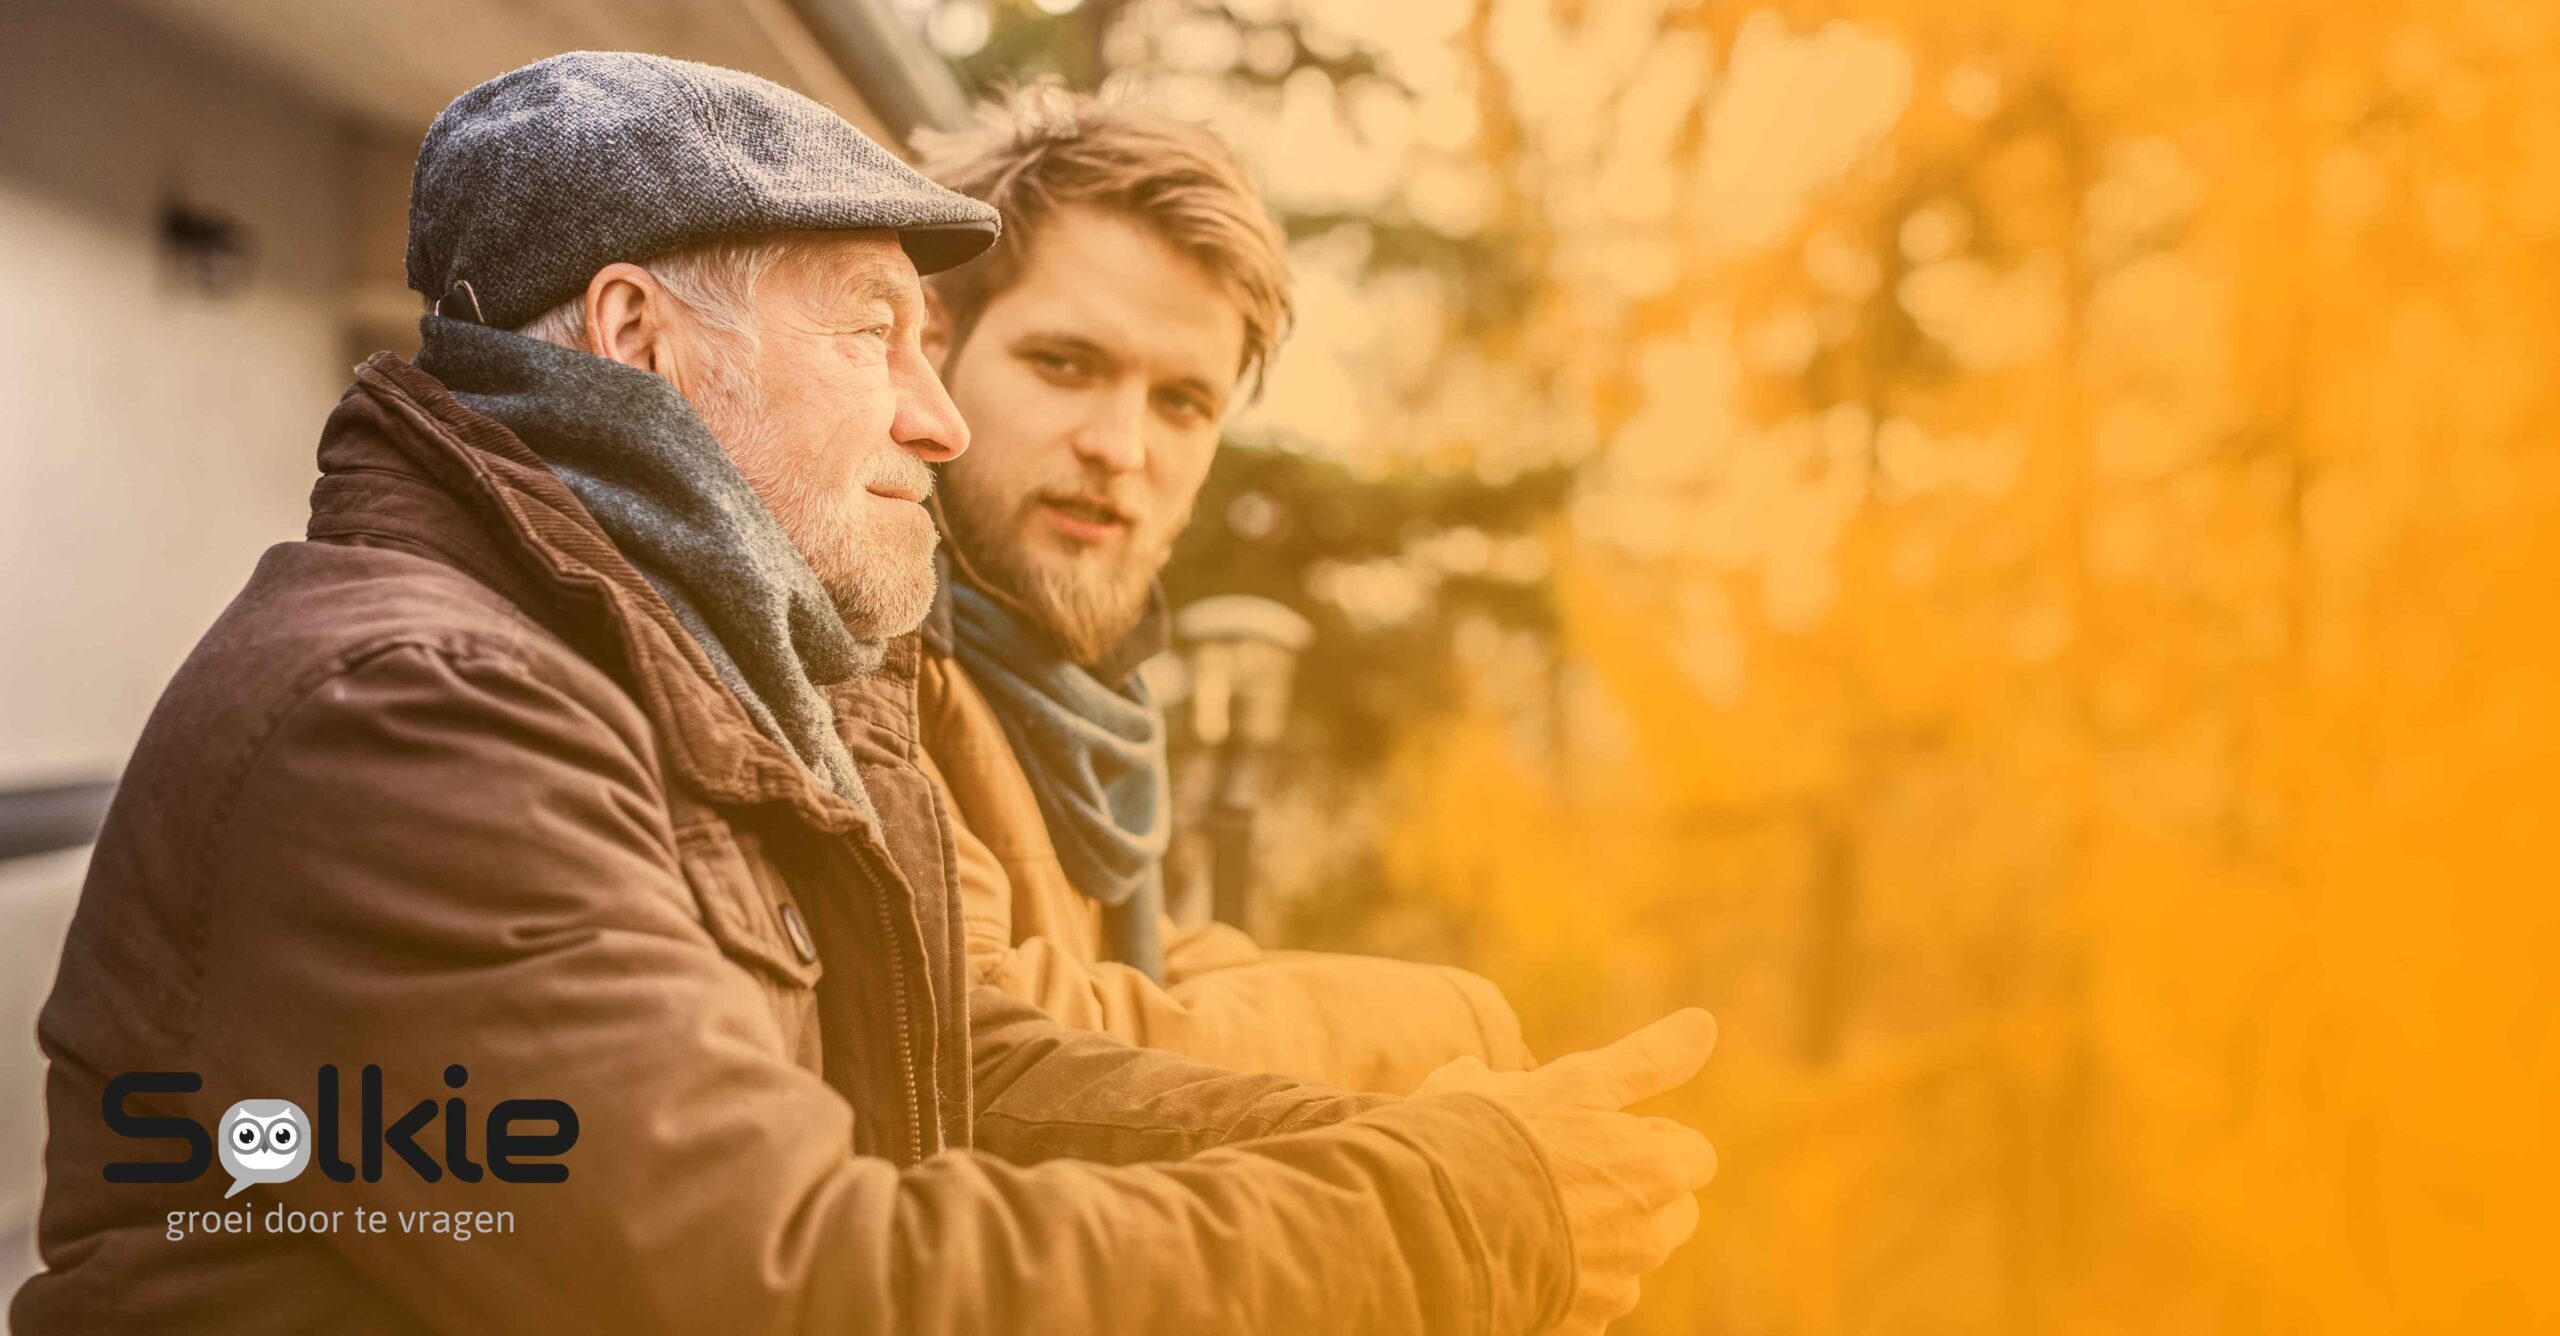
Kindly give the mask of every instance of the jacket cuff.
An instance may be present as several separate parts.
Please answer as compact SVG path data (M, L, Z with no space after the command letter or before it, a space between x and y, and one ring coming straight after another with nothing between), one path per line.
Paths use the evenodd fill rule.
M1559 1192L1544 1155L1523 1122L1497 1102L1475 1094L1450 1093L1400 1101L1359 1115L1358 1122L1398 1137L1429 1161L1453 1230L1470 1256L1475 1297L1473 1330L1492 1333L1541 1332L1564 1320L1577 1282L1571 1236Z
M1442 975L1457 990L1477 1026L1483 1044L1482 1055L1487 1065L1495 1071L1522 1071L1536 1067L1535 1057L1527 1047L1518 1015L1493 982L1467 970L1443 966Z

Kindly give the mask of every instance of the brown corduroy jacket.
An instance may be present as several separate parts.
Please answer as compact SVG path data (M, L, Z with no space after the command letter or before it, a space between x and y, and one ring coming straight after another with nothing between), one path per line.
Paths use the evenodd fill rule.
M324 432L307 539L275 547L171 683L135 751L96 851L39 1034L50 1064L44 1263L10 1309L17 1330L813 1331L882 1333L1518 1332L1555 1320L1573 1284L1564 1222L1540 1154L1511 1115L1473 1096L1394 1102L1207 1067L1063 1027L968 977L950 828L916 745L917 641L897 641L883 670L831 693L879 819L870 821L756 731L668 610L554 475L502 426L459 407L435 380L387 353L366 363ZM235 1099L293 1099L317 1119L320 1066L341 1072L336 1155L360 1163L359 1072L379 1067L381 1123L435 1100L413 1142L442 1173L377 1153L378 1182L308 1171L225 1199L223 1169L174 1184L106 1182L108 1162L169 1158L175 1143L132 1140L107 1126L106 1084L123 1072L193 1072L202 1089L127 1098L122 1112L214 1124ZM578 1123L562 1183L506 1181L458 1168L493 1163L484 1120L505 1100L561 1100ZM233 1207L256 1218L247 1233L177 1229L174 1214ZM429 1212L508 1212L466 1240L425 1232ZM271 1231L269 1208L336 1215L329 1232Z
M1164 981L1104 957L1100 907L1068 880L1029 780L991 703L954 655L947 590L923 628L918 696L925 758L958 822L955 853L967 951L977 977L1064 1023L1236 1070L1284 1073L1353 1090L1406 1094L1442 1063L1475 1056L1497 1071L1532 1066L1516 1014L1493 983L1458 968L1342 954L1263 949L1242 931L1214 922L1185 929L1163 922ZM950 578L972 578L964 559L952 552Z

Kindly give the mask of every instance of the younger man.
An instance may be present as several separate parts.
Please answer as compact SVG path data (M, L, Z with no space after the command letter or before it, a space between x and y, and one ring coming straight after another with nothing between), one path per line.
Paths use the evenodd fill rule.
M1485 979L1451 968L1348 956L1266 951L1224 924L1177 931L1163 915L1162 863L1169 833L1163 714L1135 670L1165 645L1166 615L1157 578L1191 513L1230 408L1254 390L1289 321L1285 240L1230 151L1210 132L1155 113L1039 87L963 134L929 144L926 173L1003 214L1006 241L977 265L936 278L927 345L972 432L973 450L943 466L939 502L950 549L945 594L927 622L920 694L926 745L956 811L969 956L981 977L1068 1023L1244 1071L1276 1071L1357 1089L1406 1093L1443 1062L1468 1055L1505 1071L1530 1065L1513 1011Z

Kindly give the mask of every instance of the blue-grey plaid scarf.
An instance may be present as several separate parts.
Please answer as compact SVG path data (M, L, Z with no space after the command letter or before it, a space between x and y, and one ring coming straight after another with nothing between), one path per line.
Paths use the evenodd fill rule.
M1103 905L1108 955L1161 981L1164 967L1158 924L1164 908L1163 864L1171 827L1164 717L1133 670L1116 687L1062 656L1052 641L1007 606L961 577L950 580L955 651L962 667L992 704L1034 789L1049 836L1075 889Z

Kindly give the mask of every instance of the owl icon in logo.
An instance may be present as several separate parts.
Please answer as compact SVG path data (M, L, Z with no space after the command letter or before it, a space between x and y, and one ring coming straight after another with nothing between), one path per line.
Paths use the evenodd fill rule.
M300 1107L288 1100L262 1099L236 1102L222 1116L217 1137L219 1160L233 1180L225 1195L226 1200L252 1184L283 1183L298 1177L309 1162L310 1119Z

